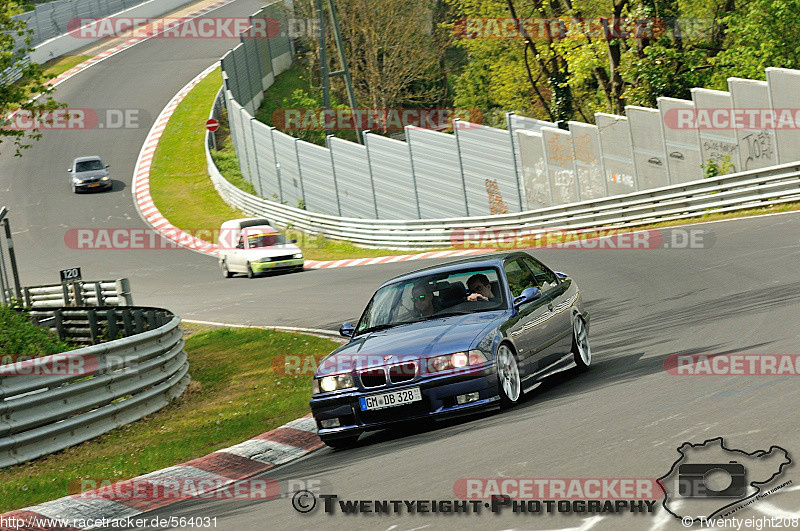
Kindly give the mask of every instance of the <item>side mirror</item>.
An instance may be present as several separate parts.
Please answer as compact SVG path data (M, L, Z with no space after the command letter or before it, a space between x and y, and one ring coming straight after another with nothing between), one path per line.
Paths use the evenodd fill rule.
M243 243L239 243L236 245L236 249L244 249L244 245Z
M292 239L291 242L292 244L296 244L298 240L296 239Z
M554 273L560 280L564 280L568 278L568 275L562 272L556 271Z
M72 168L70 168L66 171L69 172L71 173L73 171Z
M350 322L346 322L342 324L339 330L339 334L344 337L352 337L355 331L355 326Z
M107 169L110 167L109 163L108 165L107 163L104 167Z
M517 308L522 305L533 301L539 298L542 294L540 289L535 287L530 287L525 289L524 289L520 295L514 299L513 304L515 308Z

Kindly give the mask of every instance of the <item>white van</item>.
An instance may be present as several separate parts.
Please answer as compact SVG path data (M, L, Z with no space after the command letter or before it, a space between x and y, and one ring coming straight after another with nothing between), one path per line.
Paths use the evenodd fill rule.
M219 248L219 263L225 278L230 278L236 273L244 273L250 278L269 271L303 270L304 257L300 248L295 245L296 240L290 241L276 230L266 218L246 218L227 221L222 224L218 240Z

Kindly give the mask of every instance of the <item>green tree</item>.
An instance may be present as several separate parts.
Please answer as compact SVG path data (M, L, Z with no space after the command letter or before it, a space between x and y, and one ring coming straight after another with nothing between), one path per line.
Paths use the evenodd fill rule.
M727 27L725 47L711 62L714 67L713 87L727 91L727 77L742 77L754 79L765 79L765 67L800 68L800 47L797 40L800 33L800 0L747 0L722 18L722 23Z
M25 57L32 51L31 38L33 31L26 28L24 23L11 17L20 11L18 3L5 0L0 0L0 74L12 68L20 68L21 78L15 82L5 78L0 84L0 144L5 140L13 143L16 156L21 156L23 150L32 147L30 141L37 140L41 137L38 126L31 129L15 127L9 119L11 114L22 109L33 116L40 116L45 124L53 119L45 112L63 106L48 96L53 89L45 84L50 77L45 75L40 65L34 63L24 64Z

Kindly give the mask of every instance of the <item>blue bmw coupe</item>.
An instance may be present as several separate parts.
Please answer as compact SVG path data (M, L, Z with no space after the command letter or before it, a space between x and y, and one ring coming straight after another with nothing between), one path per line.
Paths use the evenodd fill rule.
M548 375L572 368L587 369L592 361L588 337L589 319L576 284L568 275L554 272L524 251L481 256L423 269L387 281L375 293L355 326L345 322L339 332L351 340L321 361L315 373L310 405L322 440L334 449L352 446L361 434L407 420L462 414L493 406L509 407L518 402L523 392L533 389Z

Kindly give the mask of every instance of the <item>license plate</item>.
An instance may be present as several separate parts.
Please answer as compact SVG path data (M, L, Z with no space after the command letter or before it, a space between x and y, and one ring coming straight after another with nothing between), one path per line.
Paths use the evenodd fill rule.
M420 389L419 387L407 389L360 398L360 405L362 411L379 409L404 405L422 400Z
M94 184L90 184L87 186L92 187L98 187L101 185L98 183L92 183Z

